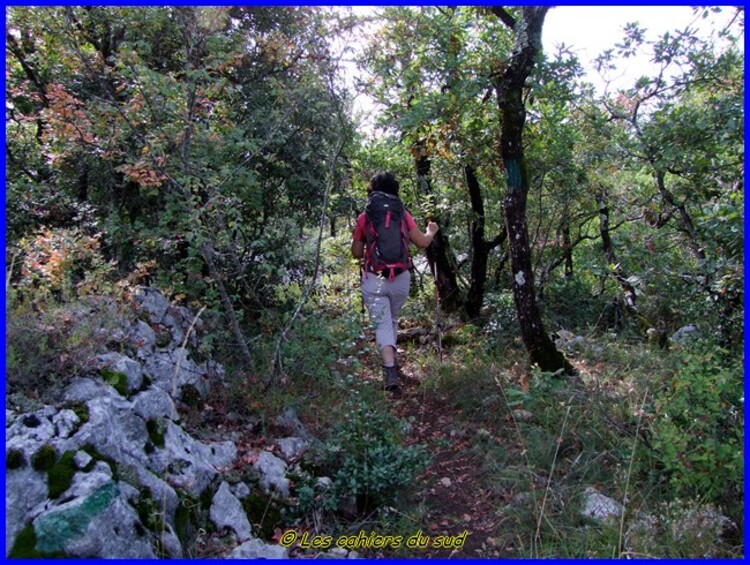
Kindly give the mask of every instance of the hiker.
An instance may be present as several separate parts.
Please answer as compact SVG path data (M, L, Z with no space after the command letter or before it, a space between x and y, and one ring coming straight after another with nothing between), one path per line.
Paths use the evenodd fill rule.
M399 367L396 348L399 315L409 293L412 263L409 254L409 241L420 248L428 248L439 228L435 222L429 221L425 233L421 232L412 216L403 206L398 196L399 183L391 172L378 172L370 181L368 188L368 204L366 210L357 217L351 248L352 255L358 259L364 259L361 275L361 288L363 301L375 326L376 343L382 355L384 389L391 391L398 390Z

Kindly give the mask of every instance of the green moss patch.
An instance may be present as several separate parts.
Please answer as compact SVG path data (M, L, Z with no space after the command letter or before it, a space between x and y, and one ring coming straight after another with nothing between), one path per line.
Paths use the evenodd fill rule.
M69 451L64 453L57 463L48 471L48 494L50 499L56 499L71 486L73 478L77 469L74 460L75 452Z
M146 423L147 430L149 438L152 444L157 447L164 447L165 443L165 427L164 422L153 419L149 419Z
M96 461L101 461L107 463L111 469L113 480L118 482L120 479L120 470L116 461L109 457L100 453L95 447L90 444L86 444L81 449L93 458L93 461L87 466L86 470L90 470L94 466Z
M58 457L58 453L54 447L49 444L45 444L34 453L31 458L32 467L36 470L42 472L47 471L52 468L57 461Z
M12 470L22 468L27 464L23 452L19 450L15 449L10 449L6 454L6 470Z
M86 403L82 402L76 402L68 405L66 407L74 412L79 419L81 424L87 423L90 419L90 414L89 409Z
M55 448L49 444L44 444L31 458L32 467L38 471L47 473L48 481L48 497L51 499L56 499L71 486L73 478L77 470L74 460L75 452L69 450L60 456Z
M100 374L107 383L114 387L117 392L122 396L127 397L129 392L128 388L127 377L124 373L107 369L101 369Z

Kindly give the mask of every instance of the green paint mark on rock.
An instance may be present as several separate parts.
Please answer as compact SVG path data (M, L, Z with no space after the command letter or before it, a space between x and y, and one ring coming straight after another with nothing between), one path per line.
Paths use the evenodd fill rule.
M37 539L36 550L46 553L64 552L65 544L70 540L83 535L91 522L97 515L104 511L119 494L119 489L115 483L109 482L97 489L84 500L81 504L42 516L34 522L34 529Z

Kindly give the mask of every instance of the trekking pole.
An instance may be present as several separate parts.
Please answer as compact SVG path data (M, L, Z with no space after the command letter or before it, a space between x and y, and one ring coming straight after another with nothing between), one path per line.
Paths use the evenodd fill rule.
M365 309L364 296L361 290L362 278L364 274L364 265L360 261L358 268L358 276L355 287L355 293L359 289L358 293L360 298L360 317L363 324L365 323Z
M435 261L433 265L435 282L436 296L436 312L435 316L436 322L436 326L437 346L440 364L442 364L443 360L442 347L441 324L440 311L440 299L438 285L438 270L437 261Z

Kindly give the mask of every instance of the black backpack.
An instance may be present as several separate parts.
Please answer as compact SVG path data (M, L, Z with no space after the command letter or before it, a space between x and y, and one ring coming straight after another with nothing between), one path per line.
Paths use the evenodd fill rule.
M366 249L365 268L372 272L387 274L391 280L397 275L411 267L411 262L409 254L409 239L405 216L406 211L398 196L393 195L378 191L374 191L369 195L367 205L365 210L366 216L365 234L367 242Z

